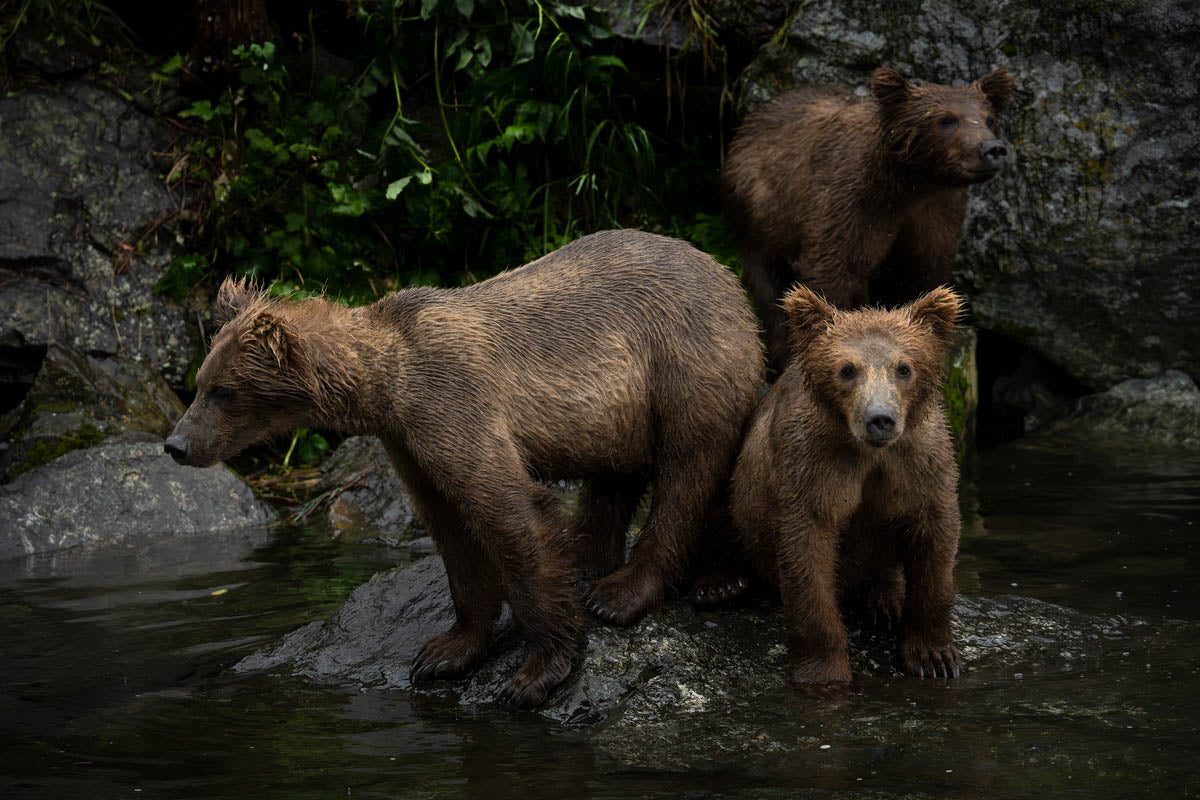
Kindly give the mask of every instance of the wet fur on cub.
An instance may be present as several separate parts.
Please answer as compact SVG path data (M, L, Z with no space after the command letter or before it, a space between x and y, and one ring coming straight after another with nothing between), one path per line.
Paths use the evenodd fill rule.
M503 603L508 602L529 646L528 659L499 696L511 707L536 706L567 675L577 651L582 609L575 582L580 573L594 578L587 604L606 620L629 624L660 601L666 586L677 581L715 495L727 479L763 375L754 317L733 274L685 242L636 231L609 231L582 238L530 264L464 289L412 288L355 309L318 298L292 302L269 298L245 283L225 281L218 303L225 321L197 377L197 397L165 445L180 462L204 467L258 442L303 425L380 436L444 558L457 616L453 628L426 643L411 668L413 681L462 676L482 658ZM579 479L583 486L576 517L565 520L556 497L541 480ZM625 535L635 508L650 484L654 489L646 523L628 564L624 560Z
M996 119L1010 100L1014 79L1002 68L989 73L967 86L911 83L889 68L875 70L868 83L872 97L863 99L839 87L805 88L783 94L748 115L734 137L721 177L724 209L739 243L744 274L766 328L772 364L781 371L789 356L788 327L778 301L797 279L843 309L871 303L899 304L950 281L952 262L962 227L970 186L996 176L1006 161L1007 148L997 137Z
M789 652L789 678L798 685L845 683L851 678L841 606L857 607L879 623L897 629L900 658L908 672L921 676L959 676L963 660L951 641L950 612L954 594L952 576L960 530L957 490L958 469L941 399L941 364L961 312L961 300L950 290L941 287L896 310L839 311L805 286L796 286L783 300L796 351L795 359L762 400L753 417L733 474L731 510L734 527L760 575L782 599Z

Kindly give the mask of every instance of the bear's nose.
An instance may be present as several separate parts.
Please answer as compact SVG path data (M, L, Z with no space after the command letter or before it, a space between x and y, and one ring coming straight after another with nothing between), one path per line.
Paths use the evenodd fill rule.
M891 438L894 433L896 424L895 418L891 413L883 411L873 411L868 413L865 425L869 440L874 441L885 441Z
M1007 149L1003 142L999 140L988 140L981 143L980 149L981 155L985 163L990 167L998 169L1004 164L1007 153Z
M167 454L171 455L176 462L180 464L184 464L189 453L190 448L188 440L178 435L173 435L165 440L164 445L164 450Z

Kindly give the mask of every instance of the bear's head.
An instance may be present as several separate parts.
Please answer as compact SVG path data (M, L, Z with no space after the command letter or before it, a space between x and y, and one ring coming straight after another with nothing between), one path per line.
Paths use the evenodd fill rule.
M962 185L985 181L999 173L1007 158L1008 148L997 136L997 116L1008 104L1015 80L1003 69L996 69L966 87L932 84L914 85L890 68L879 68L872 75L868 85L877 103L884 143L893 157L920 175L930 176L943 183Z
M251 445L343 414L348 410L354 383L354 354L345 351L336 332L334 304L319 298L296 303L272 298L246 282L226 279L219 289L217 304L219 321L224 322L196 376L196 397L163 446L178 463L203 467L232 456Z
M961 297L946 287L936 289L895 310L869 308L852 311L840 311L804 285L797 285L787 293L782 304L788 317L796 355L792 369L802 369L815 396L837 419L844 420L850 435L863 444L878 448L897 442L929 409L938 407L943 359L953 340L962 310Z

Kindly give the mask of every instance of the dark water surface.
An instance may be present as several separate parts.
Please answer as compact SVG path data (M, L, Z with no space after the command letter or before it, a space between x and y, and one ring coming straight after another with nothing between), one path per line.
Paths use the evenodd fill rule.
M255 531L157 543L133 543L0 563L0 797L227 797L719 797L954 796L1185 797L1200 794L1200 566L1195 545L1200 495L1200 454L1151 453L1050 443L1011 445L980 456L963 491L965 526L957 579L964 594L1024 594L1096 615L1146 618L1145 633L1060 654L1053 664L980 662L957 684L864 678L847 699L817 700L784 690L760 707L746 707L739 737L712 742L705 712L689 715L677 740L665 746L650 732L563 727L535 715L464 708L453 699L320 687L287 676L231 676L226 668L264 643L309 621L329 617L348 593L377 570L408 558L407 551L334 541L320 528Z

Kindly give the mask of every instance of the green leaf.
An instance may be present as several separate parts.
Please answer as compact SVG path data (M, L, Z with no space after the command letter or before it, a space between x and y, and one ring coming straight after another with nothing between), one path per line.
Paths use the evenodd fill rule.
M460 14L468 19L470 19L473 13L475 4L474 0L456 0L456 6Z
M422 0L420 15L422 19L429 19L439 3L440 0Z
M413 176L409 175L393 182L388 185L385 195L387 200L391 201L396 199L407 185L411 182Z

